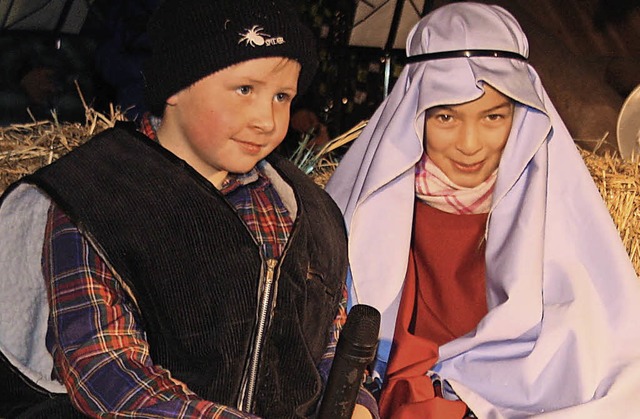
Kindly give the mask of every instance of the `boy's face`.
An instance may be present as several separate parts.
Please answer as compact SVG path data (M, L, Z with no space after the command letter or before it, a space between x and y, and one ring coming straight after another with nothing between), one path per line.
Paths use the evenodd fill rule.
M511 129L514 106L510 99L486 84L485 93L478 99L461 105L439 106L427 110L424 133L426 152L435 165L443 171L451 181L462 187L475 187L487 179L498 166L504 148Z
M162 145L184 160L219 188L228 173L246 173L281 143L288 129L291 102L297 91L298 78L301 67L298 62L280 57L254 59L239 63L210 75L172 96L168 99L162 125L157 134Z

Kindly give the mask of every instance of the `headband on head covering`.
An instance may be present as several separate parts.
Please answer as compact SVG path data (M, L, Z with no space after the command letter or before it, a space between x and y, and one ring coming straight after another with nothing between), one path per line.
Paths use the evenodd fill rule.
M465 49L467 50L446 51L420 54L406 57L406 62L411 63L441 59L458 58L484 57L507 58L519 60L527 62L529 60L521 54L510 51L489 50L473 49Z

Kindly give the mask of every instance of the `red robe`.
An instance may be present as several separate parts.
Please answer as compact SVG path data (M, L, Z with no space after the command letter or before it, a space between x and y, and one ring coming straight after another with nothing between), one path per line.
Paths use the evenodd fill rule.
M380 406L381 417L397 419L422 418L428 419L437 418L447 419L462 418L468 409L462 401L449 401L437 396L430 378L426 374L438 360L438 347L473 330L482 317L487 313L485 282L484 234L487 214L459 215L445 213L417 200L415 210L413 236L407 272L395 330L394 339L386 374L385 387L381 395Z

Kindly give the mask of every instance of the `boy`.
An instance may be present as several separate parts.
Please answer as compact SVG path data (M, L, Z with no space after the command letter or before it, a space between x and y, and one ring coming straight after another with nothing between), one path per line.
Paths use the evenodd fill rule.
M290 101L309 84L317 64L311 36L286 6L278 1L165 0L149 23L152 52L145 74L148 106L162 118L148 118L142 134L123 124L101 134L59 160L12 186L0 202L0 224L2 277L0 331L8 398L4 409L12 415L56 417L70 414L69 402L85 415L124 417L308 417L315 413L345 314L346 241L341 216L331 199L290 163L270 152L283 140L288 125Z

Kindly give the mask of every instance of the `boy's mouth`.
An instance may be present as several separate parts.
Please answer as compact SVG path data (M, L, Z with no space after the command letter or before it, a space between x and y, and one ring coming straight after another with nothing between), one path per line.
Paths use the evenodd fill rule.
M242 150L249 154L257 154L262 150L263 146L260 144L244 141L239 140L235 140L239 145Z

